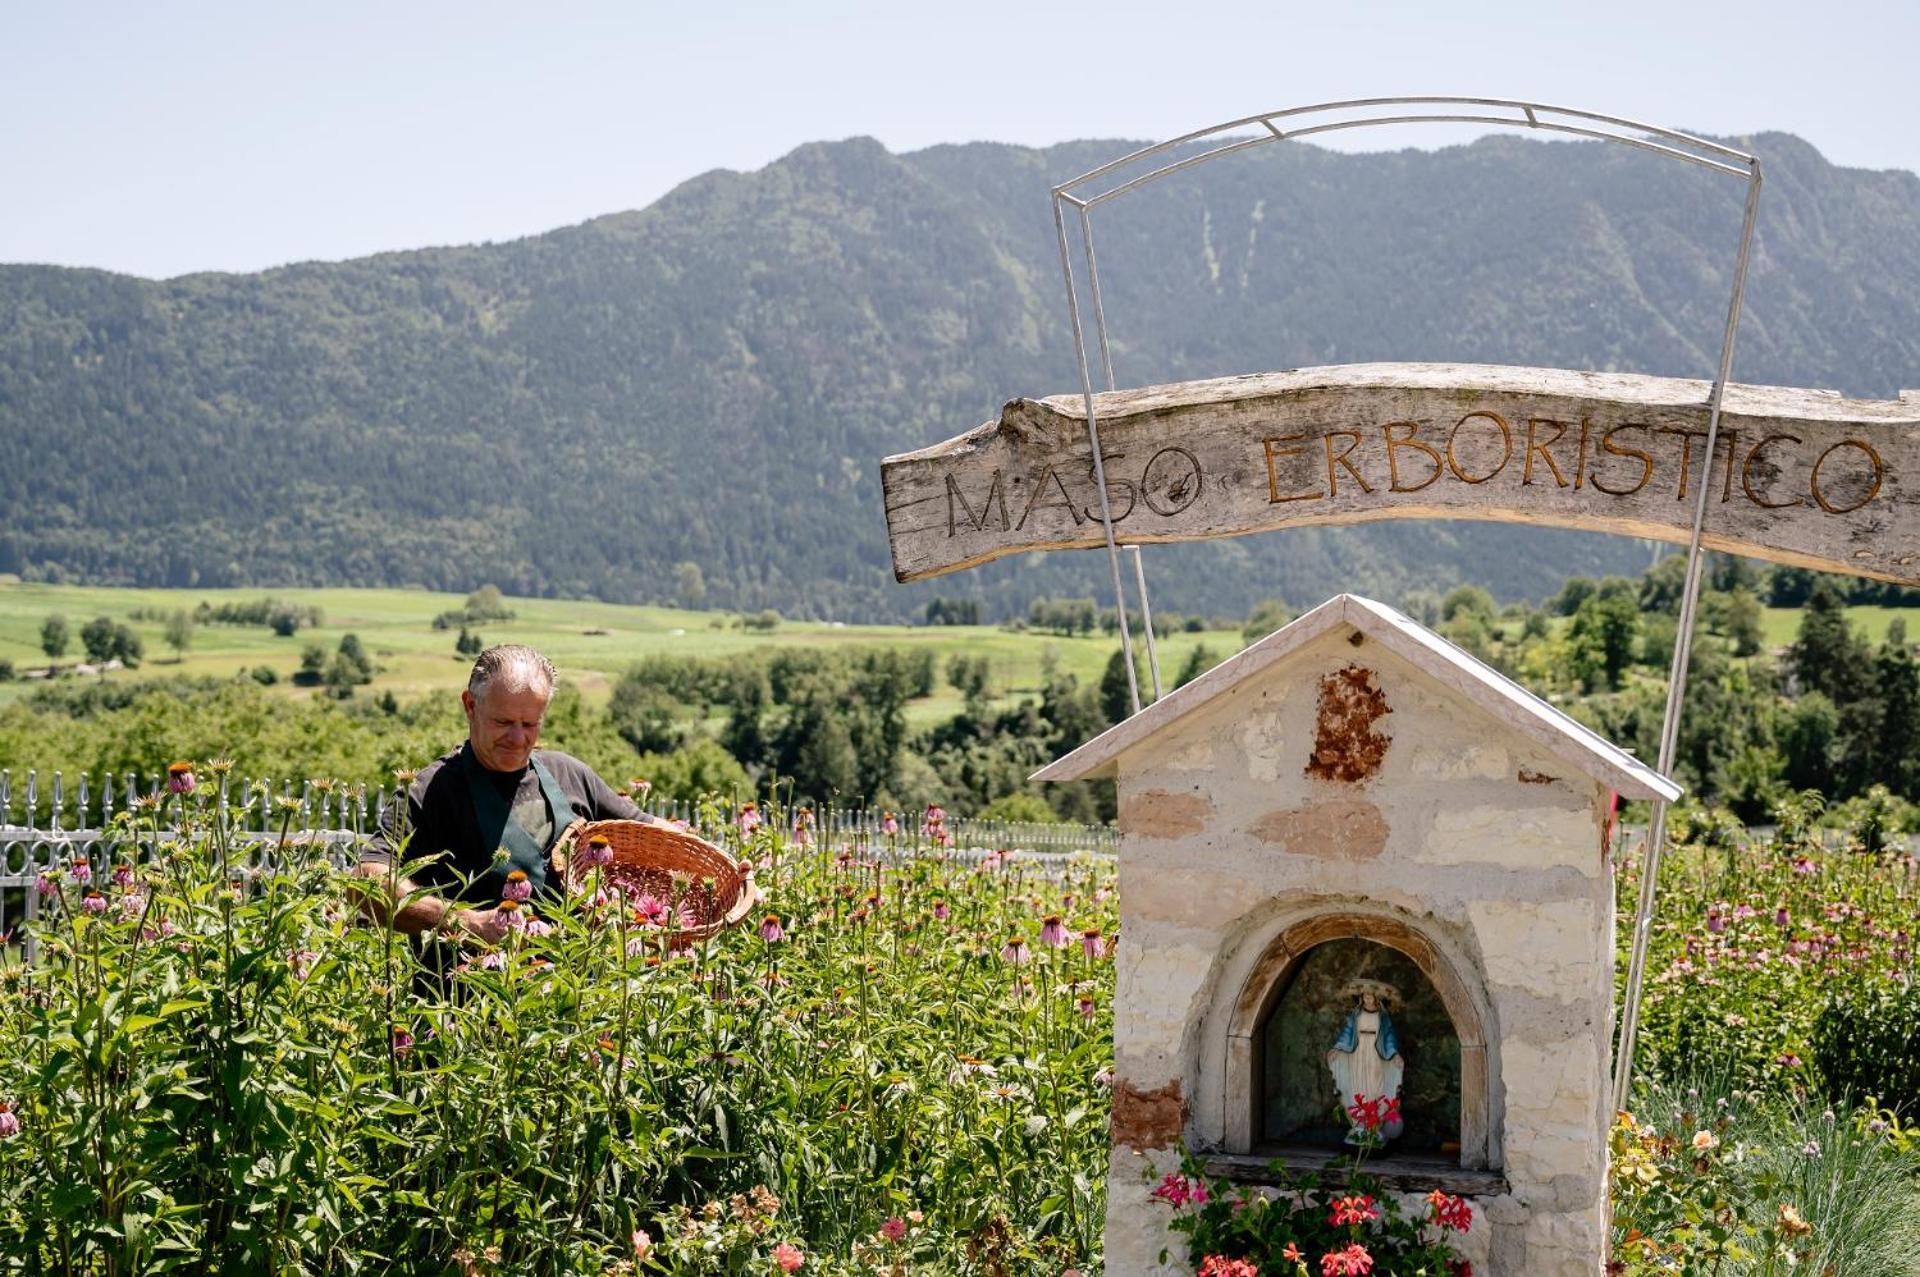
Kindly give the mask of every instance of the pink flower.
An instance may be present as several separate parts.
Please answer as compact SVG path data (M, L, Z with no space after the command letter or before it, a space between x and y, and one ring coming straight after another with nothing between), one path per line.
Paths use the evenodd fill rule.
M1168 1173L1151 1193L1153 1197L1167 1202L1176 1209L1189 1204L1202 1205L1210 1198L1204 1182L1191 1179L1176 1173Z
M896 836L899 832L898 822L892 813L888 812L884 815L881 825L881 830L884 835L890 838Z
M805 1265L805 1255L800 1249L788 1242L782 1242L772 1251L772 1258L783 1273L791 1274Z
M19 1135L21 1124L17 1116L13 1112L10 1104L0 1100L0 1138L11 1138Z
M37 877L35 886L36 892L42 899L54 896L59 891L57 871L48 871L42 873Z
M1258 1268L1249 1260L1231 1259L1221 1255L1206 1256L1197 1272L1196 1277L1259 1277Z
M653 1242L649 1234L643 1229L635 1229L631 1235L631 1243L637 1259L644 1260L650 1256L654 1246Z
M1332 1202L1328 1223L1335 1227L1363 1224L1380 1217L1381 1212L1371 1195L1356 1195L1336 1199Z
M1791 927L1791 912L1786 906L1780 906L1775 911L1774 920L1777 927L1786 928Z
M74 881L81 884L89 882L92 877L92 869L89 861L83 859L74 862L70 867L69 872Z
M392 1051L397 1056L403 1056L409 1053L413 1048L415 1041L412 1034L404 1029L395 1028L392 1034Z
M634 912L636 920L652 926L665 926L669 918L669 911L667 905L651 893L641 895L634 904Z
M933 902L932 911L935 919L942 922L947 921L950 916L950 909L945 899L937 899Z
M740 832L743 837L751 835L761 827L762 818L754 802L747 802L741 808L737 816L737 821Z
M104 896L96 891L88 891L82 900L80 905L85 911L96 915L105 912L108 907L108 903Z
M478 965L485 970L504 970L506 965L505 955L497 951L493 951L482 955Z
M296 978L302 980L306 979L320 955L315 951L303 949L296 951L290 956L289 963L291 969Z
M166 786L169 793L183 796L193 794L197 783L190 763L183 761L177 761L169 765Z
M906 1221L898 1216L888 1217L878 1230L881 1237L890 1242L898 1242L905 1236L908 1230Z
M1081 935L1081 943L1084 956L1091 960L1104 956L1106 946L1100 930L1096 928L1086 928Z
M1811 858L1803 855L1795 858L1792 863L1792 872L1801 876L1808 876L1816 873L1816 866Z
M760 938L767 943L777 943L785 940L785 933L778 915L769 913L763 919L759 927Z
M1717 909L1710 909L1706 921L1706 928L1709 933L1718 934L1726 930L1727 923L1725 917L1718 912Z
M1065 947L1070 941L1061 917L1057 915L1049 915L1043 921L1038 938L1041 945L1056 948Z
M1373 1270L1373 1258L1361 1244L1354 1243L1337 1251L1326 1253L1321 1260L1322 1277L1364 1277Z
M123 889L132 887L136 881L133 867L123 862L114 864L112 871L112 880L115 885Z
M509 873L502 889L502 899L517 902L523 902L529 900L532 894L532 885L524 871L516 869Z
M1078 1000L1077 1007L1084 1020L1090 1021L1095 1018L1097 1008L1094 999L1087 995L1081 995Z
M1016 967L1024 965L1030 960L1030 952L1024 937L1016 934L1008 939L1001 952L1001 956L1004 961Z
M584 868L602 868L612 863L614 858L613 849L608 839L604 835L596 834L589 838L587 844L579 854L579 863Z

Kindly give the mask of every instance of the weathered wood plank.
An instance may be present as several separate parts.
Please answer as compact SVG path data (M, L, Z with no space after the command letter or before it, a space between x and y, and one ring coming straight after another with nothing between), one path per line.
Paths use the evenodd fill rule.
M1696 380L1485 365L1363 363L1107 392L1094 396L1117 537L1130 543L1198 540L1289 527L1407 518L1469 518L1559 526L1686 542L1701 478L1710 383ZM1825 390L1729 385L1711 475L1705 543L1713 548L1819 569L1920 585L1920 391L1889 401L1853 400ZM1012 400L999 418L949 441L882 461L882 482L896 577L909 582L1021 552L1104 545L1081 395Z

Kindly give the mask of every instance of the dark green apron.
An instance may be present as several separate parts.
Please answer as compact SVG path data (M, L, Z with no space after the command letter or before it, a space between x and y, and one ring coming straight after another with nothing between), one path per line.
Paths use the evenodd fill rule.
M494 865L481 881L491 888L490 899L498 900L508 874L515 868L525 873L536 897L554 894L548 890L548 852L574 820L570 801L535 753L529 761L542 790L553 826L545 847L537 842L513 815L509 805L470 750L463 753L463 765L483 848L505 848L509 857L507 863Z

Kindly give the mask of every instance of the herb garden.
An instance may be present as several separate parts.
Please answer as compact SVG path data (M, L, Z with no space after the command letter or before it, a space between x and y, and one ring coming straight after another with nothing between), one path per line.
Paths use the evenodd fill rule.
M745 927L683 944L673 901L586 892L574 908L548 911L458 967L449 996L418 997L409 941L363 919L326 847L293 834L241 846L200 787L123 811L93 855L43 876L35 963L15 943L0 978L0 1246L9 1270L51 1273L858 1273L1063 1274L1101 1271L1116 887L1106 860L946 848L913 832L834 846L775 811L758 827L708 807L702 829L754 866L767 903ZM1912 981L1916 865L1903 853L1815 845L1806 804L1787 804L1778 837L1754 844L1697 821L1670 865L1644 1026L1649 1075L1613 1146L1616 1262L1628 1273L1906 1273L1920 1247L1919 998ZM1216 1274L1446 1273L1448 1230L1470 1222L1457 1198L1388 1200L1359 1181L1289 1199L1208 1183L1197 1173L1161 1193Z

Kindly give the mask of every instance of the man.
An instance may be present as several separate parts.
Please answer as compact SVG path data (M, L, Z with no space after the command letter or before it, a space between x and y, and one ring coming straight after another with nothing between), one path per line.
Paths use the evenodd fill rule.
M611 789L590 767L565 753L535 749L554 687L556 671L546 658L530 647L505 643L480 652L461 698L469 729L466 743L422 769L411 786L404 814L392 809L363 850L355 875L381 885L365 897L368 910L383 919L396 901L407 901L394 917L395 929L414 936L431 933L496 943L506 934L510 917L497 908L515 871L524 875L535 901L564 895L563 866L555 862L554 848L575 820L652 819ZM411 863L431 856L434 860L391 885L396 857Z

